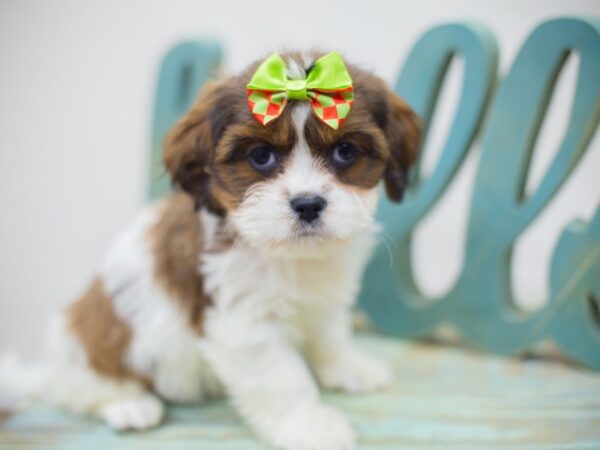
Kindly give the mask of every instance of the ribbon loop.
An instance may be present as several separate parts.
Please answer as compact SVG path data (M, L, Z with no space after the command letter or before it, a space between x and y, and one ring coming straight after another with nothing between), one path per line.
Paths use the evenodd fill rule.
M313 65L306 78L300 79L288 80L284 60L277 54L272 55L260 64L247 86L248 92L248 104L254 116L261 124L265 125L280 116L289 100L309 102L315 115L324 123L332 128L337 129L349 113L353 100L352 80L339 53L333 52L318 59Z

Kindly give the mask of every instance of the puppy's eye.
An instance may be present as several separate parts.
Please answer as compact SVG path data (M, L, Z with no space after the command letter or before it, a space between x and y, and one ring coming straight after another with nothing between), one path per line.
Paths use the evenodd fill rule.
M355 146L347 142L341 142L334 147L331 155L332 161L336 166L341 167L347 167L353 163L356 159L358 151Z
M262 172L267 172L273 169L277 164L277 158L273 149L267 146L262 146L252 150L249 155L249 160L252 166L256 169Z

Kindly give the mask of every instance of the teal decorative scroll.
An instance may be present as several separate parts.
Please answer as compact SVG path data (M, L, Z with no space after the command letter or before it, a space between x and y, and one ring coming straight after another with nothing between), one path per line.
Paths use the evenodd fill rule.
M551 299L543 311L527 314L515 307L510 282L511 251L515 240L540 212L565 181L586 149L600 119L600 21L592 19L558 19L543 23L529 36L495 95L482 135L482 152L475 183L469 216L464 266L458 280L449 293L434 301L423 296L414 282L410 254L412 231L424 215L435 203L456 172L474 138L496 75L496 51L493 36L483 28L468 24L446 25L431 30L417 43L405 64L396 86L397 92L408 100L423 119L426 133L448 61L455 55L461 55L466 63L459 107L449 137L434 173L426 180L417 180L404 203L399 207L384 201L380 209L380 220L396 244L392 268L386 248L378 248L365 276L361 304L381 329L398 336L423 337L440 323L453 323L470 344L495 352L512 353L523 351L542 338L551 338L575 359L600 369L600 322L597 303L600 284L600 211L590 224L575 222L565 231L553 255L551 271ZM534 145L557 78L568 56L574 52L580 56L580 65L574 101L567 130L553 161L536 191L526 198L525 184Z
M541 211L562 185L586 149L600 119L600 21L592 19L557 19L542 24L528 38L496 92L489 109L488 101L495 87L497 74L497 51L494 37L486 28L475 24L454 24L437 27L426 33L413 48L396 83L396 91L408 101L422 118L426 135L446 72L453 57L460 56L464 61L464 74L458 108L436 169L427 179L417 179L403 204L399 206L383 200L378 216L386 232L395 241L392 267L387 249L379 246L366 273L360 303L380 329L397 336L422 338L442 323L453 323L468 342L484 349L501 353L516 353L545 338L552 338L568 355L600 370L600 209L589 225L576 220L565 230L554 252L551 267L551 298L544 310L528 314L515 307L510 282L511 251L516 239ZM410 251L413 230L439 199L457 172L478 133L482 135L482 150L469 215L464 268L450 292L439 299L428 299L419 291L413 278ZM150 175L150 197L155 198L168 191L169 185L161 162L162 142L167 131L192 103L199 88L220 63L221 50L214 42L182 43L168 54L162 64L156 98L152 136L152 161ZM580 56L580 64L575 97L566 134L553 161L536 191L526 198L524 188L535 142L556 80L566 60L573 52Z
M221 61L221 48L217 43L204 41L198 42L185 42L178 45L170 51L162 61L157 87L154 108L151 142L151 150L149 192L150 199L158 198L170 190L170 183L165 171L162 160L163 141L166 134L175 123L189 108L196 97L199 89L216 71Z

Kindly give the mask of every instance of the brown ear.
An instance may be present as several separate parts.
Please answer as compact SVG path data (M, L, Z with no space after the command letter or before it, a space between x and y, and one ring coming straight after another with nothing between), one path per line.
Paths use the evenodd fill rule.
M387 165L384 177L386 192L391 201L401 202L408 181L409 170L417 159L420 143L420 123L419 119L410 106L394 93L388 89L387 98L387 116L385 122L385 132L390 148L391 158Z
M181 188L193 197L197 209L203 206L219 215L224 213L223 209L210 194L209 187L209 172L208 168L217 142L224 129L224 124L231 123L232 118L228 113L229 109L223 106L223 94L220 88L222 83L210 82L203 87L194 105L167 135L164 150L164 163L174 185Z

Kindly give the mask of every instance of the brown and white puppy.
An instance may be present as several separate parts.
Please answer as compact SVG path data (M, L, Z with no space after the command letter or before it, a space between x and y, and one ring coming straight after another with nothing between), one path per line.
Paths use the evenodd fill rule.
M78 411L96 413L117 429L140 429L157 425L163 416L163 401L194 402L225 392L241 414L260 436L278 448L300 450L337 450L354 448L354 433L343 416L319 401L317 382L324 387L353 392L369 391L386 385L393 377L386 365L356 348L351 339L350 312L371 247L375 228L373 217L381 180L390 199L400 201L409 167L416 158L419 136L417 120L410 108L377 78L349 65L356 99L347 118L337 131L321 123L304 102L291 102L280 117L265 127L254 119L248 107L245 86L257 66L253 66L239 76L205 86L194 106L168 135L164 155L165 165L179 190L148 209L116 242L88 292L70 306L57 326L55 400ZM304 78L318 55L284 54L289 78Z

